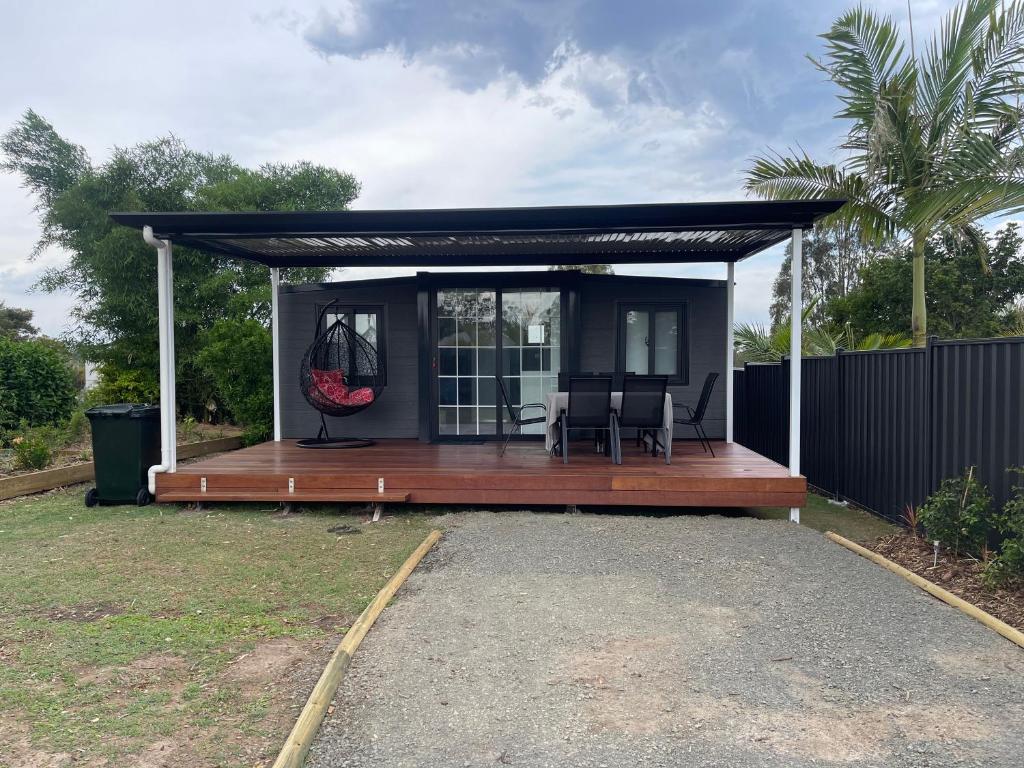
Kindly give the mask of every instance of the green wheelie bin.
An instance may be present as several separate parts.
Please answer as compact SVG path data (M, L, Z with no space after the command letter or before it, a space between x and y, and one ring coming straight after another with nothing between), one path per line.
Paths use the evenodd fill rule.
M126 404L95 406L86 411L91 427L96 486L85 494L85 505L135 503L141 507L153 500L148 489L148 468L161 462L160 429L160 410L158 406Z

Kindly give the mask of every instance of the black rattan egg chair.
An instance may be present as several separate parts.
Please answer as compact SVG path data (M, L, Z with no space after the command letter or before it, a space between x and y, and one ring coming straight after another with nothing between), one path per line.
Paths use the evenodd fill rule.
M300 371L300 387L308 403L320 413L321 425L317 437L298 441L298 445L305 448L354 448L372 445L374 441L364 438L330 437L324 416L347 417L362 411L374 403L383 392L385 379L384 362L374 345L348 324L338 318L321 332L327 311L335 306L333 302L318 312L316 337L303 356Z

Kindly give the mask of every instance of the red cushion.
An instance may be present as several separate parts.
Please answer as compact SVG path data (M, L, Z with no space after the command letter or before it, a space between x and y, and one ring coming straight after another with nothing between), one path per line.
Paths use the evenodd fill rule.
M330 384L319 388L315 385L310 388L310 395L315 399L325 399L334 404L344 406L358 406L371 404L375 398L374 389L367 387L351 390L345 385Z
M346 398L337 402L343 405L367 405L373 402L375 397L373 388L363 387L349 392Z
M331 384L345 386L344 379L345 371L341 369L327 370L311 369L311 375L317 387L322 389Z

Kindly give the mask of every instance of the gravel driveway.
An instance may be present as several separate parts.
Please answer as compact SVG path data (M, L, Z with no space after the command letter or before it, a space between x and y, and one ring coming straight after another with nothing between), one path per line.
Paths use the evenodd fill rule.
M783 522L689 516L667 518L479 512L445 517L449 532L373 628L358 652L308 762L313 766L786 766L1015 766L1024 765L1024 651L885 570L802 528Z

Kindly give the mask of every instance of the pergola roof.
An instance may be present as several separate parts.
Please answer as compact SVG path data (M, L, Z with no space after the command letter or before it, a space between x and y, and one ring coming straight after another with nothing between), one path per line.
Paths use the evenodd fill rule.
M156 236L184 246L255 261L274 267L321 266L538 266L558 264L687 262L736 262L785 240L794 228L810 229L816 220L841 208L844 200L816 200L470 209L362 210L330 212L160 213L111 213L115 222L140 229L148 224Z

